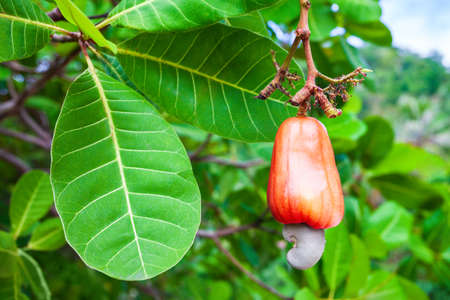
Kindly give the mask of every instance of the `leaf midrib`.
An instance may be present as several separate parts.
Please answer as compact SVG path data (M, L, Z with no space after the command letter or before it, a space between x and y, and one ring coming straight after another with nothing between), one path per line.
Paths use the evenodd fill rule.
M11 20L27 24L31 24L40 27L52 30L58 31L62 33L68 34L69 32L66 30L57 26L56 26L38 21L28 19L2 13L0 13L0 18L8 19Z
M123 188L127 205L128 213L133 230L134 238L136 244L139 257L143 270L145 276L148 276L144 263L137 233L130 202L128 190L125 178L118 140L114 128L115 128L110 108L102 85L98 77L95 69L90 59L87 59L88 69L98 89L100 98L102 102L108 121L111 132L111 136L116 157Z
M218 83L229 86L236 89L250 94L256 96L259 94L252 90L247 89L240 86L211 75L207 74L196 69L191 68L174 62L162 59L158 57L147 54L140 53L132 50L121 48L117 48L118 54L128 55L158 62L159 63L168 65L177 69L180 69L188 72L205 78ZM284 105L285 102L275 99L269 96L266 100L270 100Z
M41 245L44 241L46 241L59 232L58 228L56 228L56 229L50 232L45 235L44 235L39 239L37 239L33 242L30 241L30 242L27 247L31 249L37 246L37 245Z

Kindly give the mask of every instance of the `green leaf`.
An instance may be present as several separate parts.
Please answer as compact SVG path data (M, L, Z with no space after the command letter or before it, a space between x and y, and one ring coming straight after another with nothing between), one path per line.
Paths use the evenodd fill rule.
M301 288L295 295L294 300L315 300L318 298L307 288Z
M344 26L349 34L357 36L364 40L368 41L381 46L391 46L392 42L392 38L390 30L380 21L376 21L368 23L363 24L353 23L349 23Z
M266 37L269 37L269 33L265 23L264 19L259 11L257 11L241 16L233 17L226 19L225 23L233 27L245 29Z
M9 213L12 227L12 233L15 239L16 239L32 225L48 212L53 202L53 195L48 174L42 171L36 170L32 170L21 177L15 187L12 194Z
M391 300L393 299L398 300L408 300L405 296L397 278L394 274L381 270L374 272L370 274L364 287L359 291L359 295L361 299Z
M88 61L89 69L81 74L72 84L68 92L56 126L52 149L51 179L54 192L56 206L62 220L66 238L86 264L112 277L127 280L139 280L153 277L167 270L180 261L192 244L200 221L200 194L185 149L173 129L142 96L125 85L99 71Z
M299 0L284 0L271 7L260 10L262 15L266 21L272 21L279 24L282 23L288 25L292 25L296 26L299 17L300 9Z
M117 58L114 56L109 55L102 53L100 57L101 60L106 74L112 77L117 80L118 80L127 85L133 89L137 89L134 84L133 84L125 73Z
M17 269L10 277L6 278L2 278L0 281L0 299L5 300L27 300L29 299L26 295L21 292L21 288L22 280L21 276L18 270Z
M339 5L339 12L343 14L347 18L351 21L359 23L365 23L373 21L377 21L381 16L381 8L377 0L332 0L332 2Z
M1 261L0 270L0 282L5 278L10 277L14 275L16 269L17 257L18 255L17 248L13 235L6 232L0 230L0 263Z
M313 267L303 271L303 274L308 285L311 290L316 291L316 292L320 290L320 285L318 271L318 267Z
M366 248L363 242L355 235L350 236L351 241L353 257L351 262L349 274L347 278L344 295L348 297L356 296L359 290L365 283L367 279L368 275L370 271L370 261L368 253Z
M272 141L280 124L288 117L295 115L296 109L279 100L287 98L278 93L264 101L254 98L265 85L269 83L275 74L270 53L271 48L277 50L277 57L281 62L287 53L268 39L248 31L218 24L201 30L179 33L151 34L145 33L120 45L118 58L128 76L144 94L171 114L184 121L210 132L232 139L250 142ZM293 63L291 70L301 74L300 68Z
M429 299L426 293L418 286L413 282L405 278L398 276L397 277L398 281L401 288L402 288L403 292L406 297L406 299L423 300L427 300Z
M236 0L231 2L227 0L192 0L188 1L182 0L123 0L111 11L108 18L101 23L98 27L102 28L108 24L119 25L152 32L159 32L181 30L212 24L228 17L241 15L272 5L280 0Z
M70 0L54 0L57 4L59 9L65 18L71 23L75 25L86 35L99 45L99 46L107 48L114 53L116 53L117 49L115 44L105 39L103 35L95 26L89 18Z
M363 233L363 239L367 249L368 253L371 257L378 258L384 258L387 254L387 247L385 243L376 229L369 229Z
M32 233L30 241L28 243L27 248L32 249L30 250L49 251L58 249L65 244L65 240L64 233L62 228L61 221L57 218L50 218L39 224Z
M413 171L422 176L428 178L434 176L445 176L448 168L448 163L443 159L437 155L430 153L423 149L407 144L397 143L394 146L387 156L380 162L372 172L373 175L379 175L391 173L398 173L407 174Z
M357 142L360 137L366 132L366 125L360 120L352 114L343 113L342 115L337 118L333 119L329 119L324 116L319 119L326 127L334 149L335 153L340 153L347 152L357 146Z
M439 207L443 201L442 195L432 185L427 183L412 175L396 174L387 174L369 178L369 181L372 186L380 190L382 194L385 198L399 203L406 208L414 208L412 209L420 208L433 209Z
M25 104L26 107L36 109L42 111L46 114L48 120L52 128L54 128L60 109L60 104L54 100L50 98L43 96L34 96L29 98L28 98Z
M48 43L50 38L50 34L56 27L50 18L31 0L0 0L0 42L2 46L0 48L0 62L25 58L32 55Z
M395 135L392 127L388 121L381 117L377 116L369 116L363 120L367 126L367 132L362 136L358 142L358 152L361 156L360 161L364 167L371 167L375 165L387 155L391 149L393 145Z
M321 4L317 3L320 5L312 5L310 10L309 19L309 25L311 32L311 41L321 41L329 37L332 30L337 27L337 23L331 10L330 6L325 4Z
M410 236L409 243L409 247L415 256L422 261L426 263L430 264L433 262L434 256L433 252L428 246L422 239L419 235L413 234Z
M344 199L345 204L345 208L344 219L346 223L349 230L351 231L355 231L361 220L361 212L358 199L352 196L345 196Z
M322 269L325 280L330 289L334 291L345 278L349 270L352 258L352 250L349 239L349 235L343 221L339 226L333 228L327 229L325 233L326 245L322 259L323 263Z
M385 242L389 249L391 249L407 243L409 239L413 218L411 214L404 208L393 202L384 202L370 217L365 225L365 230L375 229L380 235L381 239Z
M37 299L44 299L46 300L52 298L46 281L44 277L41 269L37 262L29 255L25 252L19 249L19 255L18 264L23 277L26 284L30 286L33 292Z

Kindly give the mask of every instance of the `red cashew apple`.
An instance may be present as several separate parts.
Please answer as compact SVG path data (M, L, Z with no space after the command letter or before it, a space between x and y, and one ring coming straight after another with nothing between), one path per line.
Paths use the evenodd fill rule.
M287 257L290 264L294 267L304 269L311 267L320 259L325 245L324 229L337 226L343 218L344 210L344 200L338 171L335 163L334 154L325 126L315 118L309 117L293 117L284 121L278 130L275 140L267 192L268 202L272 214L276 220L284 224L291 224L283 229L283 235L287 240L295 243L294 248L289 251Z

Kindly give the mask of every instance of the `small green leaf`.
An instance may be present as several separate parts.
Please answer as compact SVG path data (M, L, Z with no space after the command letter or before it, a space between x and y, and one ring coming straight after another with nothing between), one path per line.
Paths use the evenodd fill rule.
M60 219L58 218L50 218L39 224L34 230L28 243L27 248L32 250L45 251L49 251L58 249L65 244L65 238Z
M318 5L312 5L310 11L309 20L309 25L311 32L311 37L310 37L312 41L321 41L329 37L332 30L337 27L337 23L331 10L331 6L324 4L320 4Z
M371 257L378 258L380 259L385 257L387 254L387 247L384 241L382 240L380 235L376 229L369 229L363 233L363 239L367 249L368 253Z
M377 0L332 0L332 2L339 5L339 13L341 13L347 18L351 21L361 23L365 23L373 21L377 21L381 16L381 8Z
M13 235L6 232L0 230L0 263L1 261L0 270L0 278L5 278L13 276L16 270L17 259L18 253L16 244Z
M105 39L103 35L95 26L89 18L70 0L55 0L61 12L66 19L71 23L75 25L86 35L99 45L99 46L107 48L114 53L116 53L117 49L115 44Z
M24 279L24 283L30 286L33 292L37 299L50 300L51 296L47 283L44 277L41 269L37 262L29 255L25 252L19 249L19 255L18 264L21 271L22 277Z
M369 276L366 283L359 292L359 298L364 299L389 300L409 300L405 296L397 278L394 274L381 270L371 273Z
M298 291L295 295L294 300L317 300L318 298L307 288L302 288L302 289Z
M351 242L353 255L349 273L346 284L345 289L344 295L350 297L356 296L361 286L364 286L370 271L370 261L368 253L366 248L363 242L355 235L350 235Z
M225 23L233 27L245 29L266 37L269 37L269 33L264 20L259 11L257 11L244 15L230 18L226 19Z
M371 116L364 119L364 121L367 126L367 132L358 140L358 152L361 156L360 160L364 167L371 167L375 165L387 155L393 146L394 138L394 132L392 127L388 121L378 116Z
M380 21L376 21L374 22L366 23L362 24L356 23L349 23L345 25L345 27L348 33L359 37L364 40L368 41L381 46L390 46L392 43L392 38L390 30ZM371 72L371 70L364 69L363 72Z
M0 0L0 45L0 62L25 58L32 55L48 43L50 39L50 33L57 28L49 17L31 0Z
M48 212L53 202L53 194L51 188L49 176L47 173L38 170L34 170L27 173L20 178L13 191L11 201L9 213L12 227L12 232L15 239L16 239L32 225Z
M348 231L343 221L339 226L333 228L327 229L325 233L326 243L325 250L322 258L323 264L322 270L327 284L331 290L335 290L345 278L349 270L352 258L352 249L350 244Z
M418 286L413 282L403 277L397 276L399 284L403 291L406 297L406 299L423 300L428 300L429 298L425 292Z
M409 243L409 247L415 256L422 261L426 263L430 264L434 261L434 256L433 252L423 240L421 237L415 234L410 235Z
M413 218L411 214L405 209L399 205L393 202L384 202L369 218L364 225L365 230L375 229L380 235L381 239L385 242L389 249L392 249L401 245L405 245L408 241L411 230Z

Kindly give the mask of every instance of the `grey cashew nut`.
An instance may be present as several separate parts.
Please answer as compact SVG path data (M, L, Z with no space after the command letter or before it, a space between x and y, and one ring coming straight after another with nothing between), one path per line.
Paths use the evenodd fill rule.
M325 245L325 237L323 229L314 229L305 224L285 224L282 232L284 239L294 244L293 248L289 250L286 257L289 264L294 268L304 270L314 266L320 259L323 253Z

